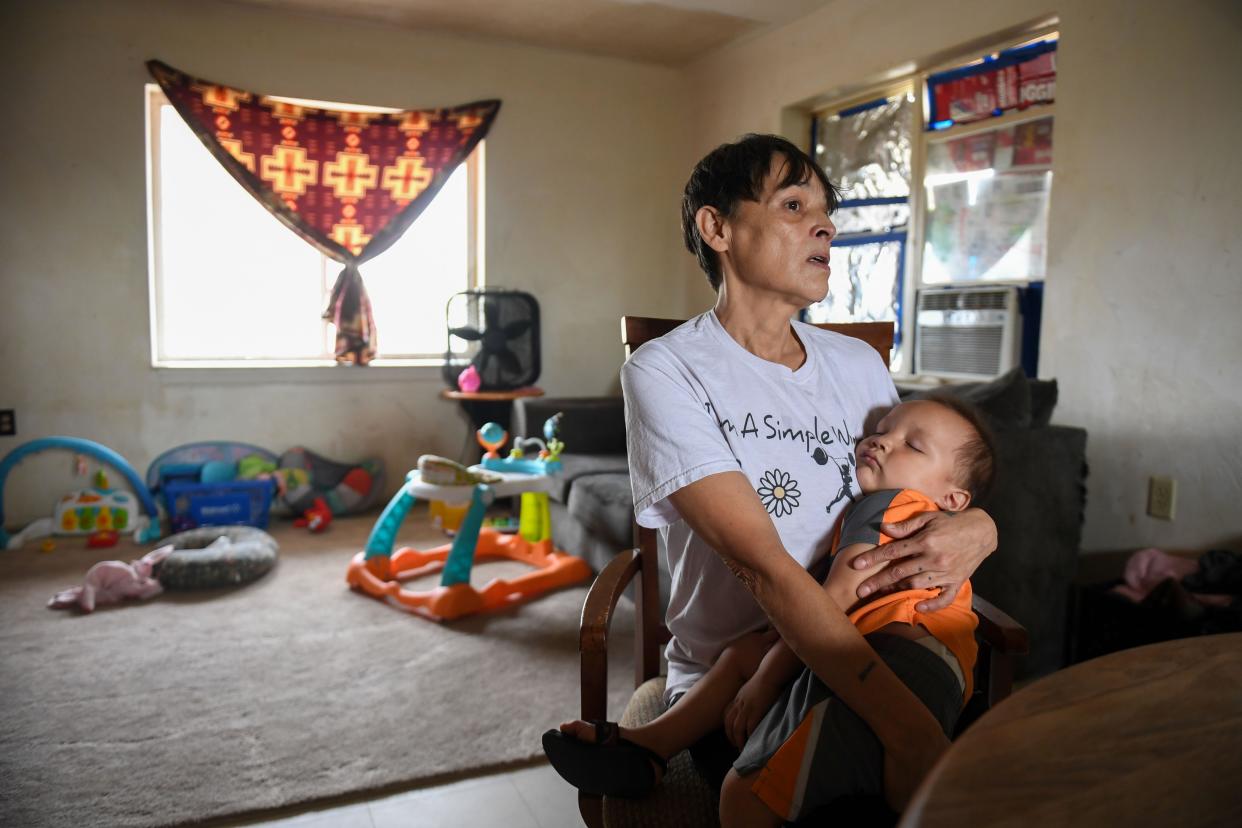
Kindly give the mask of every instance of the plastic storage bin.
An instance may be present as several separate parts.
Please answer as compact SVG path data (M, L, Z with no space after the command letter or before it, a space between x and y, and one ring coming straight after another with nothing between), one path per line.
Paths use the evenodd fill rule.
M272 480L241 480L215 484L170 481L162 485L162 492L169 517L175 532L200 526L225 525L247 525L266 529L274 484Z

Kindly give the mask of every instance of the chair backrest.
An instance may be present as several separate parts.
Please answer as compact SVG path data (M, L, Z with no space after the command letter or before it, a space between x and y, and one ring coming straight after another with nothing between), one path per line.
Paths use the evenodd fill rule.
M814 323L815 327L836 332L865 341L877 350L887 367L894 340L894 322L863 322L861 323ZM622 320L622 341L626 349L627 358L640 346L651 340L667 333L682 324L685 320L650 317L624 316Z

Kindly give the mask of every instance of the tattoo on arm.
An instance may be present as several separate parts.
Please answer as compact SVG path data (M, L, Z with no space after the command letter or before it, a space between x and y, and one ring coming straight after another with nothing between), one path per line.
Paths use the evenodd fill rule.
M725 565L732 573L753 595L757 580L754 572L750 569L741 565L734 561L728 558L723 558Z
M865 682L869 674L876 665L876 661L870 661L866 667L861 671L858 677L860 682L861 683Z

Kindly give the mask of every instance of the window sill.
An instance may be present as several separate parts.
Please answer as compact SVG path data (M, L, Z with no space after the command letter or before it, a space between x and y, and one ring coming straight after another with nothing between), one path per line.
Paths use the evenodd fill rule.
M161 383L172 385L231 385L287 383L326 384L364 382L427 382L442 383L442 360L414 359L380 359L365 367L342 365L327 361L168 361L153 365L152 369Z
M957 381L950 379L936 376L913 374L905 374L893 373L892 378L894 383L899 389L906 388L913 390L931 390L958 382L968 382L972 380L963 380Z

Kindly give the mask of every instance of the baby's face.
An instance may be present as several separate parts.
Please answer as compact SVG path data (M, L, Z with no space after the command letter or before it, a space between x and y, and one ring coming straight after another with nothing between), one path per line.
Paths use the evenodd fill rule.
M974 437L974 430L969 423L952 410L932 401L912 401L898 405L879 421L874 433L862 440L856 448L858 482L864 493L890 489L912 489L922 492L945 509L949 493L963 490L956 479L956 451Z

